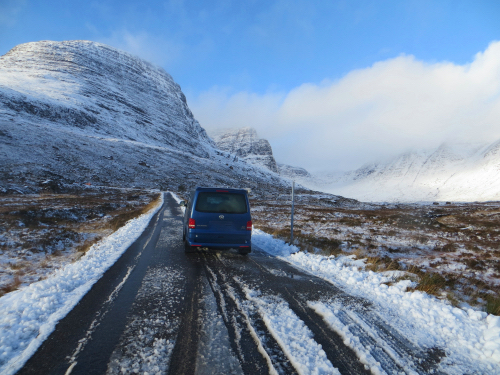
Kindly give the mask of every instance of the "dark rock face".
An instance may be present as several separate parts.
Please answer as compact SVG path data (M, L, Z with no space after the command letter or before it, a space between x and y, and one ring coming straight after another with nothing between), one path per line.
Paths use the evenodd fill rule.
M271 146L267 140L259 138L255 129L247 127L248 128L222 130L217 132L211 133L211 135L219 149L223 150L242 158L246 161L253 164L262 166L278 174L278 167L273 155Z

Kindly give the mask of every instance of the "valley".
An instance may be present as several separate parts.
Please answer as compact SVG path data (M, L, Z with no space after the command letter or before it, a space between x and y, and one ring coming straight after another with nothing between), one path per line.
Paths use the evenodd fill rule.
M18 45L0 59L0 373L96 373L249 374L357 374L500 373L500 263L499 142L480 145L443 145L433 150L410 152L383 163L372 163L343 175L319 174L275 161L271 144L250 127L208 133L196 120L179 85L163 69L122 51L99 43L85 41L39 42ZM180 203L195 186L236 187L250 189L254 251L245 258L232 251L199 251L192 255L183 253ZM296 181L294 243L290 244L291 181Z

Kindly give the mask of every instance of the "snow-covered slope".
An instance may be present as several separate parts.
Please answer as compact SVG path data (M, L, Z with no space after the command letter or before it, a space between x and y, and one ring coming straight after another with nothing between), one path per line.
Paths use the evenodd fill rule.
M255 129L248 127L244 128L238 129L223 129L210 132L210 135L214 140L218 148L242 158L246 161L255 165L262 166L273 172L278 173L278 167L273 155L271 146L267 140L259 138Z
M56 179L68 182L127 186L154 187L177 189L179 185L189 188L195 185L226 185L262 188L287 184L275 174L233 158L217 149L205 131L193 117L180 88L164 70L128 54L102 44L86 41L73 41L59 42L43 41L18 45L0 59L0 188L5 190L11 186L28 191L45 179Z
M410 152L402 155L386 163L367 165L357 170L331 180L324 179L322 187L326 191L366 201L477 201L500 200L500 140L488 145L468 144L443 144L435 150Z
M306 180L312 178L311 174L305 169L300 167L296 167L280 163L277 163L278 168L280 176L286 177L293 180L301 180L299 181Z
M53 122L79 133L132 140L154 145L181 148L199 156L208 156L207 146L212 144L205 132L194 118L179 87L164 70L137 58L104 45L86 41L52 42L44 41L17 46L0 59L0 83L8 88L0 91L0 99L3 105L15 113L47 122Z

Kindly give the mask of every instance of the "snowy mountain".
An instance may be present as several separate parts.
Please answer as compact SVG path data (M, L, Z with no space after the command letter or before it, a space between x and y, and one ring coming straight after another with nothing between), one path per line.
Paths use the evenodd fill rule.
M255 129L248 127L244 128L219 129L208 131L218 148L239 157L252 164L266 168L276 173L285 178L301 183L305 182L307 185L316 186L320 186L324 185L323 178L319 178L310 174L306 169L276 162L274 158L272 148L268 140L260 138Z
M239 157L252 164L265 167L266 168L273 172L278 173L278 167L273 155L271 145L267 140L259 138L255 129L248 127L244 128L238 129L221 129L210 132L210 135L219 149L226 151Z
M339 177L329 179L324 177L322 183L304 183L307 187L320 186L326 191L366 201L477 201L500 200L500 140L488 145L474 144L443 144L435 150L410 152L399 156L386 163L371 164Z
M298 181L307 180L312 178L312 175L305 169L300 167L296 167L280 163L276 164L278 165L279 174L284 177L286 177L290 179Z
M189 149L192 154L204 157L208 156L211 143L205 132L194 118L179 87L165 71L146 62L104 45L85 41L58 42L44 42L19 45L1 58L1 84L8 87L0 92L2 104L15 113L42 119L46 122L56 123L76 132L98 136L113 137L155 145Z
M202 127L193 117L180 88L164 70L133 56L102 44L86 41L73 41L59 42L44 41L18 45L0 59L0 190L5 191L11 188L29 192L48 179L69 183L90 183L94 185L130 186L167 189L188 188L197 185L227 185L249 187L264 191L289 184L278 176L240 160L235 160L228 154L217 149Z

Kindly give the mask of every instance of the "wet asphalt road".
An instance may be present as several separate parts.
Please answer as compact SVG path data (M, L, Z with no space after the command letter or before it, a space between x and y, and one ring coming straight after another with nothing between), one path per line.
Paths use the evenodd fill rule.
M249 308L247 290L257 290L264 295L274 297L286 302L312 333L315 341L320 344L331 364L342 374L370 374L354 353L309 305L308 301L335 301L343 307L338 317L363 344L372 348L371 353L387 373L433 373L443 353L436 349L422 350L403 337L364 300L350 296L326 281L300 271L290 265L256 249L246 257L234 252L201 252L185 255L182 241L181 210L170 194L165 194L165 203L143 234L105 274L70 313L59 322L52 334L17 374L125 374L139 373L198 374L299 374L294 364L269 330L258 310ZM377 333L375 340L366 330ZM404 358L404 368L398 358Z

